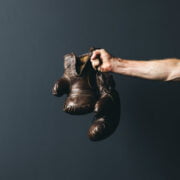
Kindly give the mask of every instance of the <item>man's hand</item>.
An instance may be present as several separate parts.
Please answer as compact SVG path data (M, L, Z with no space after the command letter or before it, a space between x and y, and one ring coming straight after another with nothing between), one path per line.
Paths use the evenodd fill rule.
M92 55L91 57L91 61L93 68L99 71L104 72L113 72L115 62L114 62L115 60L116 59L105 50L103 49L97 49L99 50L94 50Z
M171 58L155 60L144 60L146 61L140 60L142 61L134 60L130 60L118 58L114 57L107 52L107 51L103 49L94 50L91 59L91 61L93 68L99 71L104 72L109 72L118 73L124 75L132 76L142 78L153 80L170 81L180 81L180 59L175 58Z

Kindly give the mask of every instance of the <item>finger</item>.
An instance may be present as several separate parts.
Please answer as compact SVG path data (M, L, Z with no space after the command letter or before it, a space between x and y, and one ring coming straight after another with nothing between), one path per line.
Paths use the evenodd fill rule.
M107 70L101 67L101 72L107 72Z
M97 55L98 57L101 53L101 50L96 50L94 51L93 52L93 53L91 57L91 60L93 60L97 58Z
M95 68L96 69L100 64L99 60L97 59L92 61L91 61L93 68Z
M108 69L103 67L104 66L99 66L97 69L98 71L103 72L108 72Z
M99 66L100 64L100 63L99 59L97 59L93 61L94 65L95 66Z
M102 72L102 70L100 66L96 68L98 69L97 70L101 72Z

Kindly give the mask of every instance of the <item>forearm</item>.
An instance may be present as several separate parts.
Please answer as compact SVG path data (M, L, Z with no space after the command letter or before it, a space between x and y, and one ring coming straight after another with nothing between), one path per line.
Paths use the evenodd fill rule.
M141 78L149 79L154 80L172 81L179 80L180 82L180 60L178 59L173 58L160 60L139 61L135 60L126 60L118 58L114 58L114 63L113 67L112 72L119 73L124 75L133 76Z

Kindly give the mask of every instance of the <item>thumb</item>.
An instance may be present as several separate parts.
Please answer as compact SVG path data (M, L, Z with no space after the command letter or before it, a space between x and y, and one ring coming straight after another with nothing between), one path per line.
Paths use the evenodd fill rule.
M97 50L93 51L93 53L91 57L91 61L92 60L98 59L96 58L101 54L100 50Z

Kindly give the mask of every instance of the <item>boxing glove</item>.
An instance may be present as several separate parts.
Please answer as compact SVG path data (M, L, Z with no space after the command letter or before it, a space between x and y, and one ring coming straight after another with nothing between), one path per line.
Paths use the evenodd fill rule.
M66 100L65 101L63 110L68 113L71 114L76 115L89 113L93 111L94 110L94 106L97 100L98 95L96 83L96 73L94 69L92 67L90 61L90 53L87 53L82 55L78 57L73 53L64 56L64 73L62 77L56 82L52 90L52 94L59 97L63 95L63 94L67 94Z
M59 97L64 94L68 94L65 101L63 110L68 113L76 115L89 113L94 111L95 113L94 121L88 131L89 139L93 141L98 141L106 138L110 136L114 132L117 127L119 123L120 117L120 103L119 96L115 88L115 84L112 76L108 73L104 73L96 71L92 68L90 61L91 53L87 53L80 56L77 56L73 53L64 56L64 73L62 77L56 82L52 90L52 94ZM93 52L92 48L90 51Z
M96 80L98 88L99 94L99 98L95 105L94 111L96 114L93 122L89 129L88 134L90 140L95 141L99 141L104 139L110 136L116 129L119 123L120 119L120 99L118 94L116 90L115 89L115 84L112 76L108 73L97 72L96 75Z

